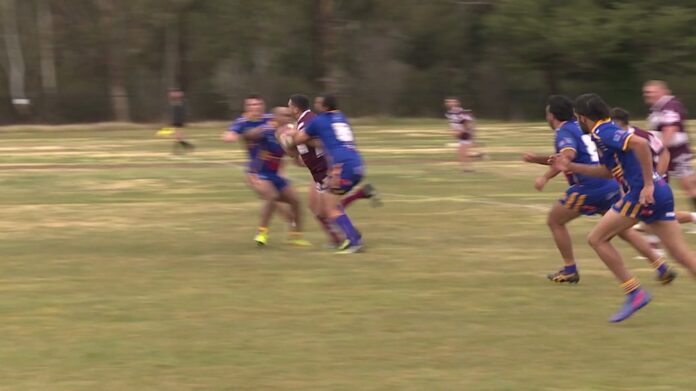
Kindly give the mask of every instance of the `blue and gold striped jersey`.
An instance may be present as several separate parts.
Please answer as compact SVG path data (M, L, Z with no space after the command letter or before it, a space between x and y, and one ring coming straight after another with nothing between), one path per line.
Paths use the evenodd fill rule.
M565 122L556 130L555 139L555 152L559 153L565 150L570 150L574 151L576 155L573 161L575 163L596 165L599 164L599 159L596 146L589 135L584 134L575 120ZM565 174L569 184L574 185L602 186L606 184L607 180L583 175L570 172L566 172Z

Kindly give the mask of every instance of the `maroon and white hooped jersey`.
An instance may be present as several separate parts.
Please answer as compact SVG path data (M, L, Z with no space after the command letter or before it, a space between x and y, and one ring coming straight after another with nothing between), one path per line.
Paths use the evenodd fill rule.
M673 148L688 145L689 141L685 127L687 119L687 111L681 102L672 95L667 95L658 100L650 109L648 120L651 130L656 132L660 138L662 130L667 126L675 126L679 129L671 138L668 148Z
M464 132L470 130L464 125L468 122L473 121L473 116L471 111L464 109L460 107L455 107L455 108L448 110L445 115L449 122L451 130L458 132Z
M305 165L309 170L315 182L319 183L323 182L327 175L327 163L322 148L312 146L304 144L297 145L297 149ZM316 116L313 112L307 110L301 114L297 121L297 130L303 133Z
M652 133L636 127L630 126L628 130L630 133L634 133L635 135L645 139L648 141L652 153L654 165L658 163L659 155L664 151L664 146L660 138Z

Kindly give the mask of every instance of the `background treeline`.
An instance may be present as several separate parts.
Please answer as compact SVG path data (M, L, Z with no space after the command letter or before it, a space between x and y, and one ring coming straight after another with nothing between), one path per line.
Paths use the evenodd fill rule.
M190 119L226 119L239 111L239 99L252 90L268 97L272 104L284 103L291 92L313 94L328 90L341 94L345 109L356 115L432 116L441 114L440 102L442 95L458 95L483 118L540 118L545 95L556 92L572 95L592 90L640 115L645 112L639 92L645 78L667 79L687 105L696 106L696 1L614 0L129 0L0 0L0 33L0 123L32 122L160 121L166 113L166 90L179 86L187 92Z

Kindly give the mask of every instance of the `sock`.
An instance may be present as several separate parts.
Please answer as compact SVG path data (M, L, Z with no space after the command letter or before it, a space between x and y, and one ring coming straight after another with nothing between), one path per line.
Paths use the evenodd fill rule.
M653 268L660 274L662 274L668 270L668 266L664 258L661 257L656 261L652 263Z
M333 243L337 245L341 243L342 241L341 237L338 234L329 220L323 217L317 216L316 217L318 221L319 221L322 226L324 230L328 235Z
M621 287L626 295L629 295L633 293L638 291L640 288L640 283L637 278L634 277L625 282L621 284Z
M345 197L341 200L341 203L344 208L349 206L352 203L359 199L363 198L367 198L367 196L362 188L352 194Z
M342 229L346 237L351 243L355 243L359 241L359 236L357 232L347 214L343 214L335 219L335 223Z
M269 229L270 228L261 226L259 227L258 228L258 233L263 234L261 233L266 234L267 234L269 230Z
M576 264L575 264L568 266L569 265L564 266L564 273L567 274L572 274L577 272L577 269Z

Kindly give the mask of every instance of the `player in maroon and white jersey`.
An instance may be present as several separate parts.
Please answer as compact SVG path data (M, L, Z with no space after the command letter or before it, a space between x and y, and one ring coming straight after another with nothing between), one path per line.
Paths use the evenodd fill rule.
M652 153L654 162L655 170L660 176L667 176L668 168L670 161L670 154L667 148L665 148L659 137L655 134L633 126L630 123L630 116L629 112L621 108L616 107L612 109L611 114L613 122L621 128L648 140ZM638 223L634 228L646 234L646 238L655 251L657 251L660 255L664 255L664 251L662 250L659 238L650 232L649 227ZM676 217L680 224L691 223L696 223L696 213L681 211L675 211Z
M687 193L696 208L696 176L690 162L692 155L689 144L689 139L685 127L687 119L687 114L686 110L680 101L672 95L666 83L658 80L653 80L645 83L643 90L644 101L650 108L650 114L648 118L650 129L659 137L670 153L668 172L670 178L676 178Z
M449 123L451 132L458 141L458 157L462 168L464 172L468 172L473 171L471 167L470 149L473 145L473 138L474 128L473 123L474 119L471 111L462 108L460 100L454 97L448 97L444 99L444 104L446 111L445 116Z
M307 167L314 180L309 189L309 203L310 209L316 217L331 240L332 245L339 246L343 241L337 231L325 214L325 206L322 200L322 194L327 188L328 165L320 140L312 139L310 143L297 145L297 149L287 152L294 157L299 158L298 163ZM288 105L296 121L296 132L304 132L317 115L309 109L309 100L305 95L295 94L290 97ZM342 199L342 206L346 207L356 200L364 198L371 198L379 204L378 194L372 185L368 183ZM315 108L317 105L316 100L322 99L318 97L315 101ZM318 105L321 106L321 100Z

